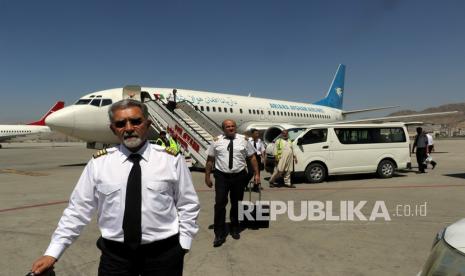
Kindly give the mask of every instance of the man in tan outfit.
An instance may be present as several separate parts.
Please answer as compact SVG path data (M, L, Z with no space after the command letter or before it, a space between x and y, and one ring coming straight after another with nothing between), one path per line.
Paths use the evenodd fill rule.
M281 134L281 138L278 138L275 143L274 154L277 165L269 181L271 187L276 187L276 178L283 177L284 181L284 185L290 188L295 188L296 186L291 183L291 174L293 167L293 162L297 162L294 155L293 150L293 146L292 142L289 138L287 130L283 130Z

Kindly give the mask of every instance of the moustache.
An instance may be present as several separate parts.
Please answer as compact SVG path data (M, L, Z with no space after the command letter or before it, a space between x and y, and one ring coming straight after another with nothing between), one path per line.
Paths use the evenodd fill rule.
M123 137L124 139L135 138L139 138L139 135L138 135L134 133L125 132L124 134L123 132Z

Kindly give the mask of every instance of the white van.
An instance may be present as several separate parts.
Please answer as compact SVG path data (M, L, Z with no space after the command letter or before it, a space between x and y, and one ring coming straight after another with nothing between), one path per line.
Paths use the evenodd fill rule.
M403 169L410 168L410 160L409 138L407 129L403 123L384 123L380 124L339 124L315 125L300 134L294 142L294 153L298 161L294 167L294 173L299 174L304 174L309 183L320 183L329 175L364 173L376 172L382 178L392 177L396 169Z

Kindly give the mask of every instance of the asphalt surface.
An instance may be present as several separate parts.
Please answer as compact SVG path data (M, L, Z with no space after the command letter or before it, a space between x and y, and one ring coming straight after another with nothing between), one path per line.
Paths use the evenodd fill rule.
M277 188L267 188L268 173L262 175L264 185L263 199L295 202L295 215L299 215L301 202L322 202L329 211L328 200L334 206L329 219L293 221L286 215L278 215L276 221L272 221L268 229L242 231L240 240L234 240L229 236L225 244L218 248L212 248L213 232L209 227L213 221L214 192L203 184L204 175L200 172L191 173L202 205L199 220L200 230L193 243L191 252L186 255L184 275L404 275L415 275L421 268L428 255L435 232L465 216L465 140L437 140L434 156L439 165L433 170L429 169L427 174L416 174L416 157L412 156L413 170L401 172L391 179L379 179L370 174L333 177L321 184L297 184L297 189ZM86 163L94 152L79 143L10 143L0 149L0 269L0 275L25 275L29 270L33 261L43 254L75 184ZM94 219L85 229L78 240L67 250L55 267L56 275L96 275L100 253L94 244L100 235ZM377 201L377 213L385 214L381 205L385 205L389 217L365 221L356 216L354 220L335 219L352 201L355 206L366 200L361 212L368 219Z

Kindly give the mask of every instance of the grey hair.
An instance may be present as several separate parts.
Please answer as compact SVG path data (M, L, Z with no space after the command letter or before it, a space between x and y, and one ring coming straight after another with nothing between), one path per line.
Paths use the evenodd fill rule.
M125 99L119 101L112 104L108 111L108 115L111 123L112 121L113 123L113 117L114 113L116 110L125 109L132 107L136 107L140 108L143 114L145 120L146 119L148 118L148 111L147 107L144 103L131 99Z

